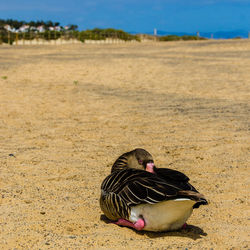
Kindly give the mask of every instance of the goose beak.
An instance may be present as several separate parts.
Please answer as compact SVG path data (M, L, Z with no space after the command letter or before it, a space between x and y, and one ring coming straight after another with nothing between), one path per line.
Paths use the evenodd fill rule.
M152 163L147 163L146 166L146 171L153 173L155 173L154 170L154 165L155 167L154 163L150 162Z

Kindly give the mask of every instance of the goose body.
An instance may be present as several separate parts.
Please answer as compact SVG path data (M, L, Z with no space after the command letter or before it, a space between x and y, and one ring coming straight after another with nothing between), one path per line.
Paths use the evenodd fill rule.
M193 210L193 206L196 202L192 200L188 199L178 199L174 200L170 200L164 201L154 204L142 204L135 206L131 208L131 212L129 220L134 223L143 216L145 222L145 226L142 230L151 231L165 231L170 230L168 231L176 230L182 227L190 216Z
M189 182L189 178L182 173L175 170L167 169L152 167L153 159L151 155L146 151L142 149L137 149L122 155L117 159L112 168L111 174L105 178L101 186L100 206L105 215L116 224L126 226L132 227L138 230L157 231L175 230L181 228L190 216L193 210L203 204L208 204L203 195L198 192ZM132 163L133 168L130 167Z

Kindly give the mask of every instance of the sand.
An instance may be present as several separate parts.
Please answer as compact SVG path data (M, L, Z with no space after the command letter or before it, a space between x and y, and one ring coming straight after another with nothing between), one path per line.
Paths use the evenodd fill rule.
M230 41L206 41L155 43L45 45L9 46L0 46L0 229L0 245L2 249L176 249L249 249L249 173L247 169L249 165L250 138L249 129L250 107L250 40L232 40ZM192 184L209 199L209 205L195 210L189 220L187 228L176 232L153 233L149 232L137 232L131 229L107 223L99 206L100 183L110 172L111 165L119 155L137 147L145 148L152 154L158 167L169 167L183 172L190 177Z

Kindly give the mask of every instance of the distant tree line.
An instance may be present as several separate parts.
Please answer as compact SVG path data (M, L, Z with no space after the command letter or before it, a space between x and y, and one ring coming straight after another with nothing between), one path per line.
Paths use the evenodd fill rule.
M83 42L86 40L96 40L117 39L128 41L135 40L139 41L139 37L120 30L110 28L106 29L94 28L96 29L88 30L78 31L78 25L70 25L66 28L60 26L59 22L46 21L48 22L40 21L32 21L28 22L13 20L12 19L4 20L0 19L0 44L3 43L13 44L14 41L25 40L29 40L40 39L49 41L52 40L56 40L60 38L65 40L74 39ZM39 28L43 27L43 29Z
M106 29L95 28L95 29L83 31L79 32L79 40L83 42L86 40L105 40L109 38L116 39L120 39L126 41L136 40L139 41L139 37L135 35L132 35L128 33L123 31L124 30L119 30L110 28Z
M14 20L13 19L9 19L3 20L5 19L0 19L0 29L4 29L5 26L8 25L16 30L20 29L22 26L27 25L31 28L32 27L36 27L43 26L45 30L49 30L50 27L59 27L62 29L64 29L64 27L60 25L60 23L59 22L47 21L30 21L30 22ZM66 25L68 30L77 30L78 28L78 26L73 24Z
M159 41L179 41L184 40L182 41L193 40L207 40L207 38L197 36L193 35L194 36L190 35L185 35L181 36L173 35L165 35L167 36L163 36L159 37Z
M60 38L64 40L74 39L83 42L86 40L95 40L118 39L128 41L134 40L139 41L144 38L149 40L162 41L197 40L203 40L207 38L196 36L192 36L188 35L180 36L175 35L159 36L156 37L151 35L132 35L124 31L111 28L105 29L95 28L91 30L87 30L79 31L77 25L72 24L62 27L59 22L46 21L32 21L28 22L9 19L6 20L0 19L0 44L4 43L13 44L14 41L18 42L20 40L29 40L40 39L45 41L56 40Z

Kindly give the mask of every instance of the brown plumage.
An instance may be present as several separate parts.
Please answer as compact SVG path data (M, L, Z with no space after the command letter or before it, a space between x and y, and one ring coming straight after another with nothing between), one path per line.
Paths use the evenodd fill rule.
M140 148L138 148L129 152L122 154L114 163L111 170L111 173L115 171L122 170L126 168L131 168L145 170L146 166L147 163L154 162L153 158L151 154L145 150Z
M189 182L189 178L184 174L178 171L170 169L158 168L154 167L154 161L152 155L144 149L136 149L120 156L115 162L112 167L111 173L103 182L101 188L100 206L105 215L110 219L114 221L118 220L117 224L124 225L128 225L125 223L132 223L128 226L134 227L139 230L135 225L138 220L143 220L143 230L155 231L170 230L174 230L181 227L192 213L192 209L207 204L205 197L196 190Z

